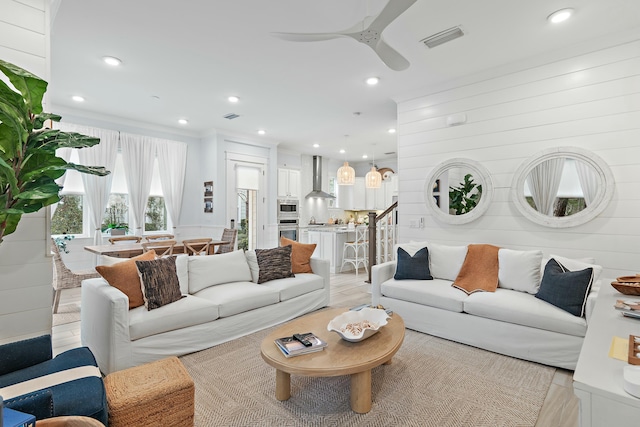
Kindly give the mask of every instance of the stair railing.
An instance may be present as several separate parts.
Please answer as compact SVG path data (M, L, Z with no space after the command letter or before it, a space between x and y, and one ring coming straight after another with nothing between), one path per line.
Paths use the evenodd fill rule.
M394 256L393 249L398 240L397 235L397 208L398 204L397 201L379 215L374 212L368 212L369 222L368 230L369 236L368 273L368 283L371 283L371 270L373 265L393 260Z

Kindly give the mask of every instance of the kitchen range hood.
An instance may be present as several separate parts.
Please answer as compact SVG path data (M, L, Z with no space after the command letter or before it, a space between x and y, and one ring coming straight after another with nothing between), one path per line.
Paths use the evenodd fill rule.
M316 198L331 199L335 199L335 196L332 195L323 191L322 190L322 157L313 155L313 191L306 195L305 198Z

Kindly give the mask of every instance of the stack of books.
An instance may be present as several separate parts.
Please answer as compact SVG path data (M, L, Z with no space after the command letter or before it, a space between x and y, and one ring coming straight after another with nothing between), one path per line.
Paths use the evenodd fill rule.
M291 357L315 352L323 350L327 345L327 343L310 332L304 334L300 334L298 336L311 343L311 345L307 346L300 340L292 336L285 337L276 339L275 342L276 346L280 349L284 356Z

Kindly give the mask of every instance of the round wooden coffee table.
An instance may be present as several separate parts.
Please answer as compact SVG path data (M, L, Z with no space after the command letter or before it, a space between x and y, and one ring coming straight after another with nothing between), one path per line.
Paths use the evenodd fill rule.
M367 413L371 408L371 369L380 365L389 363L402 344L405 332L404 322L398 314L393 314L386 325L377 333L361 342L354 343L343 340L337 333L327 330L328 321L349 309L337 308L318 312L295 319L283 325L267 336L261 344L261 356L270 365L276 369L276 399L287 400L290 396L290 374L316 377L350 375L350 400L352 411L359 413ZM287 358L283 355L274 342L278 338L311 331L329 344L323 351Z

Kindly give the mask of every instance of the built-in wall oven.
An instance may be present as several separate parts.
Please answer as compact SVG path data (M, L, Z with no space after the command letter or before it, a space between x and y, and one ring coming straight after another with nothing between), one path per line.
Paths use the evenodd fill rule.
M299 241L299 223L298 218L285 219L281 218L278 221L278 225L279 237L284 237L295 241Z
M277 203L278 207L278 219L291 219L295 218L295 219L299 218L299 203L297 200L279 199Z

